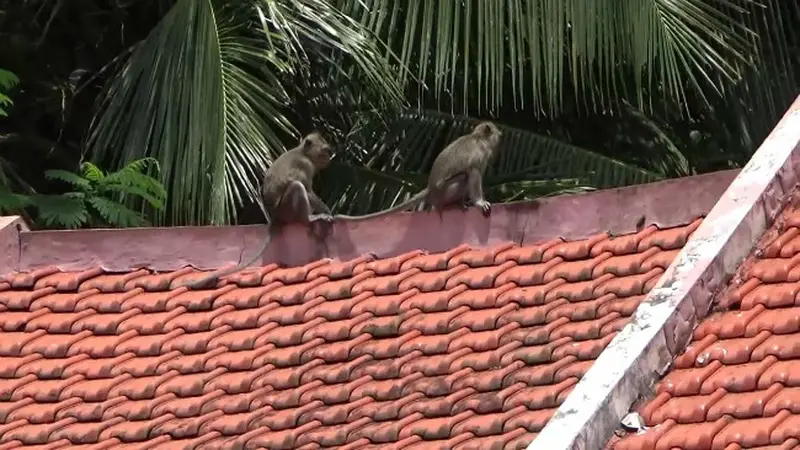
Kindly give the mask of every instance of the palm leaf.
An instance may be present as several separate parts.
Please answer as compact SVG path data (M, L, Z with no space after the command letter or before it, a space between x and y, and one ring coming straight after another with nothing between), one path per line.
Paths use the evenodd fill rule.
M480 120L467 117L456 117L432 111L407 111L385 129L381 141L374 138L381 133L381 126L365 127L351 141L344 157L338 160L322 174L318 189L329 205L343 213L357 215L386 208L419 191L425 184L430 167L441 149L459 136L469 133ZM660 174L540 135L498 124L504 134L496 160L487 171L485 180L486 194L490 201L506 201L523 198L534 198L565 189L605 188L652 182L663 178ZM502 187L510 183L526 182L538 181L535 189L516 191ZM349 183L341 183L341 179L347 179Z
M129 58L120 72L110 83L87 143L94 161L109 162L105 167L120 168L124 162L149 156L159 160L165 185L171 197L165 212L156 217L158 222L176 224L225 223L236 219L236 207L246 199L257 200L260 172L284 149L280 135L297 135L284 110L289 101L286 79L300 62L289 57L306 51L327 54L333 49L349 53L374 82L391 87L384 75L391 73L381 53L358 25L333 9L327 2L306 0L301 2L253 0L238 2L178 0Z
M471 107L496 111L510 96L515 107L524 108L528 105L548 110L552 114L559 112L567 89L572 88L584 96L585 104L597 109L611 105L630 87L641 104L647 104L646 94L658 92L684 104L688 90L702 98L705 87L721 89L722 79L734 80L740 76L739 65L752 50L751 33L741 18L744 8L757 4L752 0L650 0L630 1L608 0L496 0L464 0L456 2L425 0L392 1L386 0L337 0L341 9L359 20L388 42L423 84L418 91L430 90L437 101L446 99L466 113Z

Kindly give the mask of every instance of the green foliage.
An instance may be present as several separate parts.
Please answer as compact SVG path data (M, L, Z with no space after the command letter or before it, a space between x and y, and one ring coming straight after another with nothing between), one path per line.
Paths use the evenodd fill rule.
M432 0L338 0L341 8L388 42L401 60L421 82L419 93L450 102L463 113L486 110L495 111L510 99L516 107L531 107L556 114L561 112L569 90L576 90L583 98L582 103L598 111L611 107L631 88L642 102L652 94L663 95L678 103L686 103L688 95L699 95L702 100L707 90L721 89L723 79L734 80L740 76L740 65L752 50L751 31L743 25L742 12L762 7L755 0L527 0L466 0L455 2Z
M133 197L144 202L155 210L163 210L166 199L166 191L158 180L145 173L150 166L158 172L159 166L154 158L143 158L129 163L117 172L105 173L92 162L83 162L80 174L57 169L45 171L45 175L48 179L68 184L71 190L61 195L22 195L0 190L0 212L18 213L28 207L34 207L38 212L36 220L38 225L48 228L53 227L73 229L85 226L96 227L124 227L145 226L150 224L142 214L127 207L123 202L127 197Z
M17 86L19 83L19 78L13 73L7 70L0 69L0 116L7 117L7 113L6 108L12 106L13 102L6 92Z

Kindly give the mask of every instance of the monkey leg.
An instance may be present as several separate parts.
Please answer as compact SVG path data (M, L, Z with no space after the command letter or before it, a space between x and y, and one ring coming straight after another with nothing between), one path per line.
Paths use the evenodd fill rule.
M468 195L468 178L466 173L458 173L439 184L435 190L430 195L436 208L441 209L452 206L462 206L465 202L469 200Z
M312 213L309 218L310 221L314 221L321 220L327 222L332 222L333 220L330 209L327 206L314 192L309 190L308 193L308 197Z
M313 213L305 187L300 181L292 180L286 186L284 192L276 208L276 215L279 221L283 223L302 223L306 224L310 222L310 217Z
M471 169L467 175L467 185L469 193L469 197L477 207L481 209L483 215L488 216L491 211L491 204L484 199L482 188L482 175L477 169Z
M279 212L283 214L286 219L282 222L287 223L300 223L306 225L308 234L317 238L314 228L310 224L318 220L322 220L329 224L331 220L330 215L322 214L313 214L313 207L310 193L300 181L292 181L287 185L279 207Z

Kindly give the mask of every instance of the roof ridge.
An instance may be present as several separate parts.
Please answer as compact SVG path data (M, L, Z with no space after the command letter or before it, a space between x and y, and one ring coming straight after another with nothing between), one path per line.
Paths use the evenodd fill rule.
M737 174L737 169L620 188L494 205L490 217L484 217L477 211L446 210L442 215L426 212L399 213L388 217L359 221L336 221L321 241L312 240L303 226L288 226L270 243L261 263L275 262L282 265L297 266L322 258L349 259L370 253L382 258L395 256L418 249L434 252L446 251L463 244L483 247L509 242L525 245L559 237L569 240L580 239L602 232L618 235L634 233L644 225L654 224L662 228L687 224L706 213ZM0 277L11 270L28 270L54 265L64 270L80 270L99 266L108 271L123 271L141 268L168 271L190 266L201 269L219 268L252 257L267 232L263 225L242 226L105 229L42 231L23 231L5 239L19 240L21 246L17 256L0 262ZM0 227L0 248L4 234Z

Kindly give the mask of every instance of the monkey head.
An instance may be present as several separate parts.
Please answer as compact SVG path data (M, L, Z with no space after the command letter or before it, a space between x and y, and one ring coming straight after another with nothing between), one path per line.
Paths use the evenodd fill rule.
M314 132L304 137L301 144L304 154L311 160L317 169L324 169L329 165L331 158L331 146L319 132Z
M503 134L501 130L492 122L481 122L473 129L473 134L488 144L489 149L496 150Z

